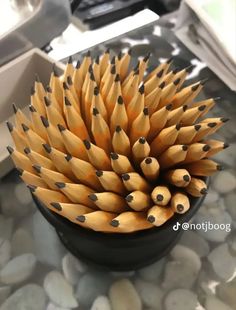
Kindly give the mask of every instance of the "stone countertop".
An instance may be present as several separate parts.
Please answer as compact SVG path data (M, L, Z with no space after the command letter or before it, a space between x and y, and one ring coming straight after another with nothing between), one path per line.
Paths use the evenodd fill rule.
M72 256L61 244L55 231L36 209L28 190L14 170L0 181L0 310L64 310L68 309L93 310L200 310L235 310L236 300L236 180L235 174L236 162L235 154L236 150L235 127L236 118L235 95L205 65L183 46L168 28L160 28L157 23L131 32L96 47L91 51L95 55L109 46L114 53L121 49L125 51L132 46L133 55L137 57L144 55L148 52L152 52L150 63L153 67L160 60L175 56L173 67L183 68L191 64L196 66L189 78L189 83L200 79L209 78L199 98L222 97L214 109L214 114L232 119L215 135L218 139L230 143L230 147L215 157L221 163L225 166L225 170L212 177L209 192L202 206L190 223L195 224L221 224L220 229L214 230L198 229L185 231L180 241L168 256L143 269L122 273L97 270Z

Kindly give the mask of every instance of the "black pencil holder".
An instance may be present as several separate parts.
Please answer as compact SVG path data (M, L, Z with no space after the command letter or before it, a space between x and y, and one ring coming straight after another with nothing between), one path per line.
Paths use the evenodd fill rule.
M55 228L60 239L66 248L75 256L91 264L107 269L117 271L125 271L138 269L150 264L158 260L169 253L171 249L175 246L183 232L181 224L189 221L197 211L204 200L204 196L190 199L191 207L185 214L176 214L168 221L164 225L147 230L131 233L121 234L123 233L110 233L96 232L79 226L62 217L51 211L45 206L35 197L33 197L38 209L51 225Z

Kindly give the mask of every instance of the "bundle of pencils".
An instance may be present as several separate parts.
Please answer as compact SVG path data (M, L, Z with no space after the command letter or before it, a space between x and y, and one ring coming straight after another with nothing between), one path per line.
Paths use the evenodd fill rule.
M75 67L70 57L63 75L59 76L54 65L49 84L45 89L37 76L31 92L30 120L14 104L15 126L8 121L7 125L14 141L15 148L7 147L21 177L31 191L46 207L80 226L97 231L125 233L148 229L162 225L177 213L185 213L191 206L191 197L199 197L207 193L207 187L202 177L211 175L222 168L215 161L209 158L228 146L226 143L208 138L214 133L228 120L224 118L204 118L207 112L214 107L216 99L211 98L201 101L194 100L204 86L205 81L200 81L191 85L183 85L188 74L192 68L188 67L181 70L171 69L172 59L160 64L150 74L146 73L150 55L139 60L135 68L131 68L131 52L121 53L111 59L109 49L93 61L89 51Z

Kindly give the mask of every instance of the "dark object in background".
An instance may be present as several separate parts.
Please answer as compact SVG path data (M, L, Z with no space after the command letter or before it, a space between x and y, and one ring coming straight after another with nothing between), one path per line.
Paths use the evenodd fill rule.
M91 29L95 29L113 22L131 15L143 9L149 5L149 1L139 0L82 0L78 7L74 12L74 16L78 18Z
M171 12L176 10L179 8L181 0L151 0L150 3L149 7L160 16L169 12Z

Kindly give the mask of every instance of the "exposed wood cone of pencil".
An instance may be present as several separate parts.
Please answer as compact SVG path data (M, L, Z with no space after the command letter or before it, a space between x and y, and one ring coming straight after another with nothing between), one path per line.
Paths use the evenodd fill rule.
M205 81L191 83L187 81L191 67L177 69L171 68L173 61L168 60L160 64L151 71L148 67L150 55L143 57L134 69L131 65L131 51L129 50L116 62L108 50L102 55L92 58L90 51L74 66L71 57L63 75L59 75L54 65L49 85L42 85L38 76L31 90L30 119L14 104L15 124L6 122L16 147L6 146L21 178L40 202L53 212L84 228L106 233L128 233L155 228L164 224L177 213L182 214L189 210L194 197L200 197L207 194L206 178L223 168L217 162L209 158L229 146L223 141L214 140L208 137L221 128L227 121L225 117L211 118L204 116L217 104L213 98L199 101L196 97L204 86Z

